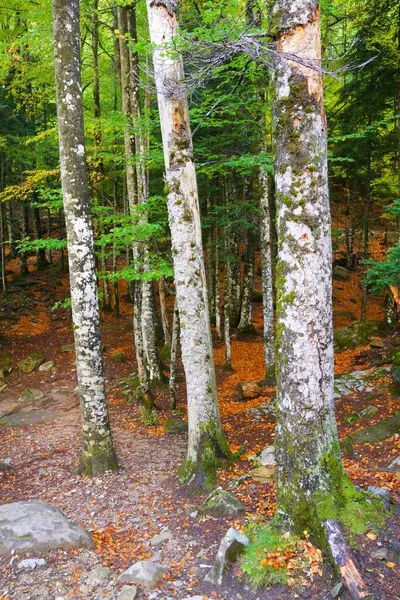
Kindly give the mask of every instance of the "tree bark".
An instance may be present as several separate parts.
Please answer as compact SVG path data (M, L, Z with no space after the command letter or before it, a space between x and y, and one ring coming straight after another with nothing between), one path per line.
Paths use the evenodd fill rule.
M67 232L72 311L75 341L78 383L81 402L84 447L80 463L80 471L89 474L95 474L117 468L117 460L113 445L106 400L99 318L98 295L95 266L93 233L89 203L84 141L83 113L80 70L79 0L53 0L53 12L55 67L62 189Z
M175 410L177 405L176 390L177 366L177 355L179 339L179 314L176 297L175 297L173 320L172 332L171 349L170 364L169 387L169 392L172 410Z
M240 320L238 328L238 333L249 333L254 331L254 327L252 327L252 301L254 282L254 264L255 260L256 238L254 231L248 231L244 274L243 283L243 289L241 303L241 307Z
M261 212L260 221L260 247L261 253L262 275L263 305L263 329L264 347L266 378L275 375L275 355L274 322L273 290L272 269L271 221L269 202L269 177L266 171L260 169L259 175L261 192L260 205Z
M147 191L145 165L144 161L145 152L142 133L130 133L136 119L136 131L140 131L139 73L136 53L132 52L127 43L126 35L129 34L132 39L136 39L135 11L133 7L126 7L118 6L118 23L120 34L121 90L123 112L126 120L124 137L125 143L127 195L129 209L134 222L138 221L137 204L145 205L147 198ZM139 324L141 328L141 341L135 344L137 363L142 363L150 381L140 381L146 389L149 382L161 380L161 373L156 344L152 284L151 280L143 279L135 283L135 298L140 294L141 298L137 298L135 313L136 324L134 328L138 335ZM149 270L148 250L144 244L134 243L132 247L134 260L137 270L141 273ZM142 350L144 354L138 358L138 352ZM143 216L138 220L145 221ZM139 370L143 375L145 371Z
M168 348L171 348L171 333L169 324L167 308L166 301L166 286L164 277L160 277L159 282L159 297L160 305L161 319L165 343Z
M203 254L199 204L187 100L183 84L183 66L181 57L173 52L173 40L177 33L177 22L176 3L170 0L147 0L147 7L151 41L154 45L153 60L165 161L169 220L171 234L176 290L181 328L181 340L182 358L186 377L189 429L188 455L182 472L183 479L196 481L199 486L207 487L213 484L219 455L230 455L221 425L218 402L208 306L207 287Z
M327 542L320 514L334 520L348 504L346 490L353 489L344 474L334 413L333 390L332 269L331 231L327 168L327 136L323 97L322 78L318 71L283 57L288 54L313 63L317 69L321 62L320 25L320 8L317 0L300 0L295 3L285 0L277 0L271 10L271 25L276 37L277 49L282 53L276 60L273 76L273 111L276 133L276 156L275 173L278 231L278 259L276 279L277 301L277 403L276 452L277 516L294 532L301 533L305 530Z

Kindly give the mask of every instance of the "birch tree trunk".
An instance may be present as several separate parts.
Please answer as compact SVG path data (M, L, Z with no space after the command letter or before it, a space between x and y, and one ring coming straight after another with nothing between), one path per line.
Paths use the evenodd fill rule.
M117 461L113 445L106 400L99 319L98 296L95 266L93 232L89 204L84 141L83 116L80 69L79 0L53 0L54 48L61 172L61 177L67 233L72 311L75 341L78 384L81 401L84 445L80 463L80 471L89 474L97 474L117 467Z
M182 473L183 479L193 480L202 487L210 486L214 481L219 456L230 454L221 425L218 402L208 306L207 287L203 254L199 204L186 93L183 84L183 66L181 57L174 53L172 42L177 33L176 1L172 0L147 0L147 7L151 41L154 45L153 60L162 134L168 196L168 208L177 298L181 328L181 340L182 358L186 377L189 429L188 453Z
M267 172L260 168L259 177L261 190L260 207L261 211L260 222L260 227L262 278L263 302L263 329L264 347L266 379L275 375L274 322L273 292L272 269L271 223L269 204L269 178Z
M140 132L139 74L136 54L129 49L126 37L127 33L134 41L136 36L135 13L133 8L118 6L118 24L120 32L120 47L122 108L126 119L124 139L125 145L127 193L129 209L133 220L137 221L138 215L136 208L137 204L145 205L147 198L146 174L144 161L145 153L143 137L140 133L132 134L133 120L136 120L136 130ZM148 388L148 382L161 380L161 372L158 357L155 333L152 281L142 280L135 283L135 318L134 329L136 333L135 338L135 348L139 374L147 372L147 382L144 378L140 381L144 388ZM143 244L133 243L133 256L138 269L142 271L141 262L144 266L144 271L148 270L148 250ZM143 365L144 370L139 367L139 363ZM143 352L142 356L138 356L139 352ZM141 341L136 339L139 334ZM141 327L140 334L137 327Z
M273 110L276 133L276 158L275 173L278 235L277 296L277 386L276 450L277 516L297 534L306 530L319 539L328 542L323 521L340 518L350 501L362 502L362 495L351 486L344 473L338 439L333 400L332 261L327 165L327 137L322 80L319 72L287 59L281 54L276 63L273 81ZM272 8L271 22L278 50L320 66L321 58L320 27L320 8L317 0L277 0Z

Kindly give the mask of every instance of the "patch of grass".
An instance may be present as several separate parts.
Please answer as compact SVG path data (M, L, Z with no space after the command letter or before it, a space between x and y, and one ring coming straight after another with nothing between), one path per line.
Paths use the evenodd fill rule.
M145 425L149 427L154 426L158 426L159 424L158 416L156 410L153 409L152 411L147 410L145 406L140 406L139 408L140 418L141 422Z
M244 552L242 560L242 569L254 587L261 587L281 584L292 586L296 584L304 584L305 577L312 579L315 574L322 574L320 567L322 560L322 552L313 546L305 532L306 539L301 539L286 533L282 533L267 524L253 524L248 526L246 533L250 541Z

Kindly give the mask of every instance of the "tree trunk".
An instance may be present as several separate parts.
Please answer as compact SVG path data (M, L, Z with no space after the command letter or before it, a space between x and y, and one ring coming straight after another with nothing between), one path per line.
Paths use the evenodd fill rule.
M166 288L165 281L164 277L160 277L159 282L159 295L161 318L163 331L165 344L169 348L171 348L171 335L169 323L168 316L166 301Z
M221 312L220 302L221 292L220 287L221 283L220 278L221 278L220 267L220 252L218 236L218 230L216 226L215 235L216 236L215 243L215 323L217 336L220 341L222 339L221 320Z
M126 37L127 33L135 41L136 37L135 12L133 7L124 7L118 6L118 22L120 34L121 90L123 111L126 120L125 129L125 137L126 175L128 204L132 219L136 222L138 218L136 207L137 203L145 205L147 198L147 191L144 159L145 153L142 134L131 135L132 119L136 119L136 129L140 129L139 77L137 59L137 55L129 49ZM156 344L152 289L152 281L143 279L135 283L135 296L140 293L142 297L137 304L135 311L136 325L141 327L141 342L135 344L136 356L142 348L144 354L137 358L138 364L142 362L150 381L160 381L161 373ZM143 244L133 243L133 250L134 262L139 272L148 270L148 250ZM149 383L143 379L142 384L145 388ZM138 306L142 307L138 314ZM142 216L141 221L146 221ZM138 334L138 329L134 327Z
M5 293L7 287L6 283L6 275L5 270L6 272L5 261L5 251L4 228L4 221L3 208L3 204L0 200L0 245L1 261L0 265L1 275L2 288Z
M231 356L230 323L231 313L231 295L232 291L231 282L231 275L232 271L231 267L231 263L229 259L229 243L228 236L226 233L225 244L225 255L226 253L225 267L224 300L224 334L225 356L225 369L232 369Z
M29 236L28 224L29 226L28 217L28 209L26 201L20 201L20 217L19 221L20 225L20 239L22 240ZM22 250L19 251L20 261L20 273L23 277L29 274L27 258L27 253Z
M264 349L266 377L272 377L275 373L275 356L274 323L273 289L272 270L271 220L269 205L269 177L266 171L261 169L259 173L261 193L260 204L261 213L260 220L260 246L261 252L262 274L263 306L263 327Z
M179 314L176 297L175 299L172 332L172 334L170 364L169 387L169 393L171 402L171 406L172 410L175 410L177 405L176 391L175 386L176 386L177 368L177 354L179 339Z
M229 455L229 451L221 425L218 402L210 325L198 195L186 93L183 84L183 65L180 56L170 53L177 30L176 4L170 0L147 0L147 6L151 41L154 45L153 60L162 135L168 195L168 209L177 297L181 327L181 340L182 358L186 377L189 429L188 453L183 472L183 479L195 479L197 484L206 487L213 484L219 455Z
M53 0L55 68L60 151L61 176L68 245L72 311L75 341L78 383L81 402L84 447L80 463L80 471L89 474L98 474L117 467L117 461L113 445L106 400L99 318L98 295L95 266L93 233L89 203L84 142L83 112L81 86L80 61L79 0Z
M256 331L252 325L252 301L254 282L254 264L255 260L256 238L254 231L248 231L244 274L243 283L243 289L241 303L241 309L240 320L238 328L239 333L248 333Z
M5 205L6 215L6 222L8 234L8 242L10 250L9 257L14 260L17 256L17 253L15 237L14 226L13 209L13 205L12 201L8 201Z
M275 173L279 245L276 281L277 297L277 397L276 454L277 516L293 531L301 534L305 529L327 546L329 542L322 520L339 518L357 493L345 476L341 457L334 412L333 391L332 277L331 229L328 191L326 118L324 112L322 78L317 71L281 56L276 59L274 74L273 112L276 131L276 156ZM272 29L275 33L278 50L319 66L321 59L320 28L320 7L316 0L300 0L295 3L285 0L277 0L271 12Z
M43 238L40 209L38 206L33 206L32 210L33 216L33 224L35 235L37 240L43 239ZM46 268L49 264L46 258L46 252L44 248L42 248L37 250L37 269L42 270ZM35 192L34 197L36 203L37 198L37 194Z

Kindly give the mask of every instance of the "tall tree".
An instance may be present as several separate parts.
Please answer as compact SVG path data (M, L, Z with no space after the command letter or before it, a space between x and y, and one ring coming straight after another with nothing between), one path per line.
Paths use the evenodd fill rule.
M365 498L352 487L344 472L338 439L333 400L333 375L332 280L331 231L327 168L327 127L324 109L321 69L320 8L318 0L277 0L271 11L271 25L280 55L276 62L273 80L273 109L276 132L276 157L275 172L278 238L277 291L277 374L276 475L278 510L277 515L289 528L298 533L308 530L328 547L337 564L344 547L338 523L350 507L361 512ZM345 552L346 558L340 569L354 598L362 598L367 593L364 584L353 564L350 553Z
M83 113L80 68L80 33L79 0L53 0L54 46L61 175L68 244L72 311L75 341L78 383L81 402L84 447L80 462L80 470L88 474L97 474L117 467L117 460L113 445L106 400L99 318L98 298L94 252L93 231L89 203L84 140Z
M197 185L186 92L183 80L183 66L181 56L174 51L174 39L177 34L177 3L173 0L147 1L147 7L151 41L154 45L153 60L165 161L169 219L172 241L172 249L177 300L181 327L181 341L182 357L186 379L189 429L188 453L182 476L187 479L194 478L199 485L206 486L213 482L219 456L230 454L220 421L210 326Z

